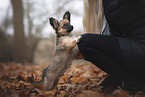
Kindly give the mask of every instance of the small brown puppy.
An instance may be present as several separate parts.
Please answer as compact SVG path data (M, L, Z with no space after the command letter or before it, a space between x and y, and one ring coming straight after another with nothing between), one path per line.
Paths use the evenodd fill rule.
M57 86L59 79L70 66L73 59L74 61L75 57L77 57L79 50L78 52L78 48L76 48L76 45L79 40L81 37L76 38L71 32L73 30L73 26L71 25L70 24L70 12L68 11L64 14L63 19L64 20L59 21L53 18L49 18L51 26L53 27L57 36L56 37L56 48L52 62L43 70L43 73L41 81L36 83L42 83L44 84L44 90L52 90ZM37 82L33 82L35 83Z

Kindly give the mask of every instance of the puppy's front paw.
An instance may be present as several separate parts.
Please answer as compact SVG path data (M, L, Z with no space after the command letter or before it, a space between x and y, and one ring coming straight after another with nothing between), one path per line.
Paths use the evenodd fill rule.
M82 37L83 36L78 36L76 40L76 43L78 43Z

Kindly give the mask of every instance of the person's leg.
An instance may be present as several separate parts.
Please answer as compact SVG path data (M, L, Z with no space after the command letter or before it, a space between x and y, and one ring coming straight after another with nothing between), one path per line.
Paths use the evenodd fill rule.
M145 85L144 80L143 80L135 75L131 74L130 73L128 69L126 69L125 63L124 63L120 47L118 38L116 37L109 36L105 35L89 34L86 34L82 35L82 38L78 44L78 47L83 56L89 61L96 65L97 66L101 69L109 74L109 76L104 80L103 81L100 85L104 87L104 88L112 86L115 88L116 86L121 85L122 88L126 90L131 94L135 95L138 91L143 91L145 94ZM123 81L124 83L124 85L119 82Z
M130 75L124 67L123 69L124 62L122 56L122 54L120 48L118 39L115 37L107 36L103 35L91 34L85 34L81 36L83 37L82 38L78 44L78 47L80 51L82 54L86 59L87 60L91 62L101 69L109 74L109 76L105 78L99 86L103 86L100 90L106 93L112 93L117 87L121 85L121 81L125 79Z
M113 37L105 35L91 34L85 34L81 36L83 37L82 38L78 44L78 47L80 51L85 58L94 64L101 69L106 72L114 78L116 78L118 80L122 80L126 78L130 75L124 67L123 69L124 62L122 56L121 50L119 44L118 38L117 37Z

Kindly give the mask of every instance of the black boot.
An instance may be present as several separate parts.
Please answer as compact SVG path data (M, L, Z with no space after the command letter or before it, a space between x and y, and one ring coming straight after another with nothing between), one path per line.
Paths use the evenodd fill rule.
M127 91L129 91L127 92L131 95L136 95L137 93L137 92L141 91L139 92L145 93L145 80L140 78L141 77L134 76L132 76L128 78L122 82L123 84L122 83L122 88Z
M119 86L123 85L122 84L121 82L115 79L111 76L110 75L108 76L103 80L99 86L100 87L99 92L106 94L110 94L114 92L118 87Z

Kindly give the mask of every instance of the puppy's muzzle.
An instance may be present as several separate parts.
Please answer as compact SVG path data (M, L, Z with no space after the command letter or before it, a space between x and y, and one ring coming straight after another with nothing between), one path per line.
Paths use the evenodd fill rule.
M67 32L71 32L73 30L73 26L72 25L71 26L69 22L68 24L64 24L63 27L65 29L67 29Z
M71 32L73 30L73 26L72 25L68 25L70 26L67 26L67 32Z

